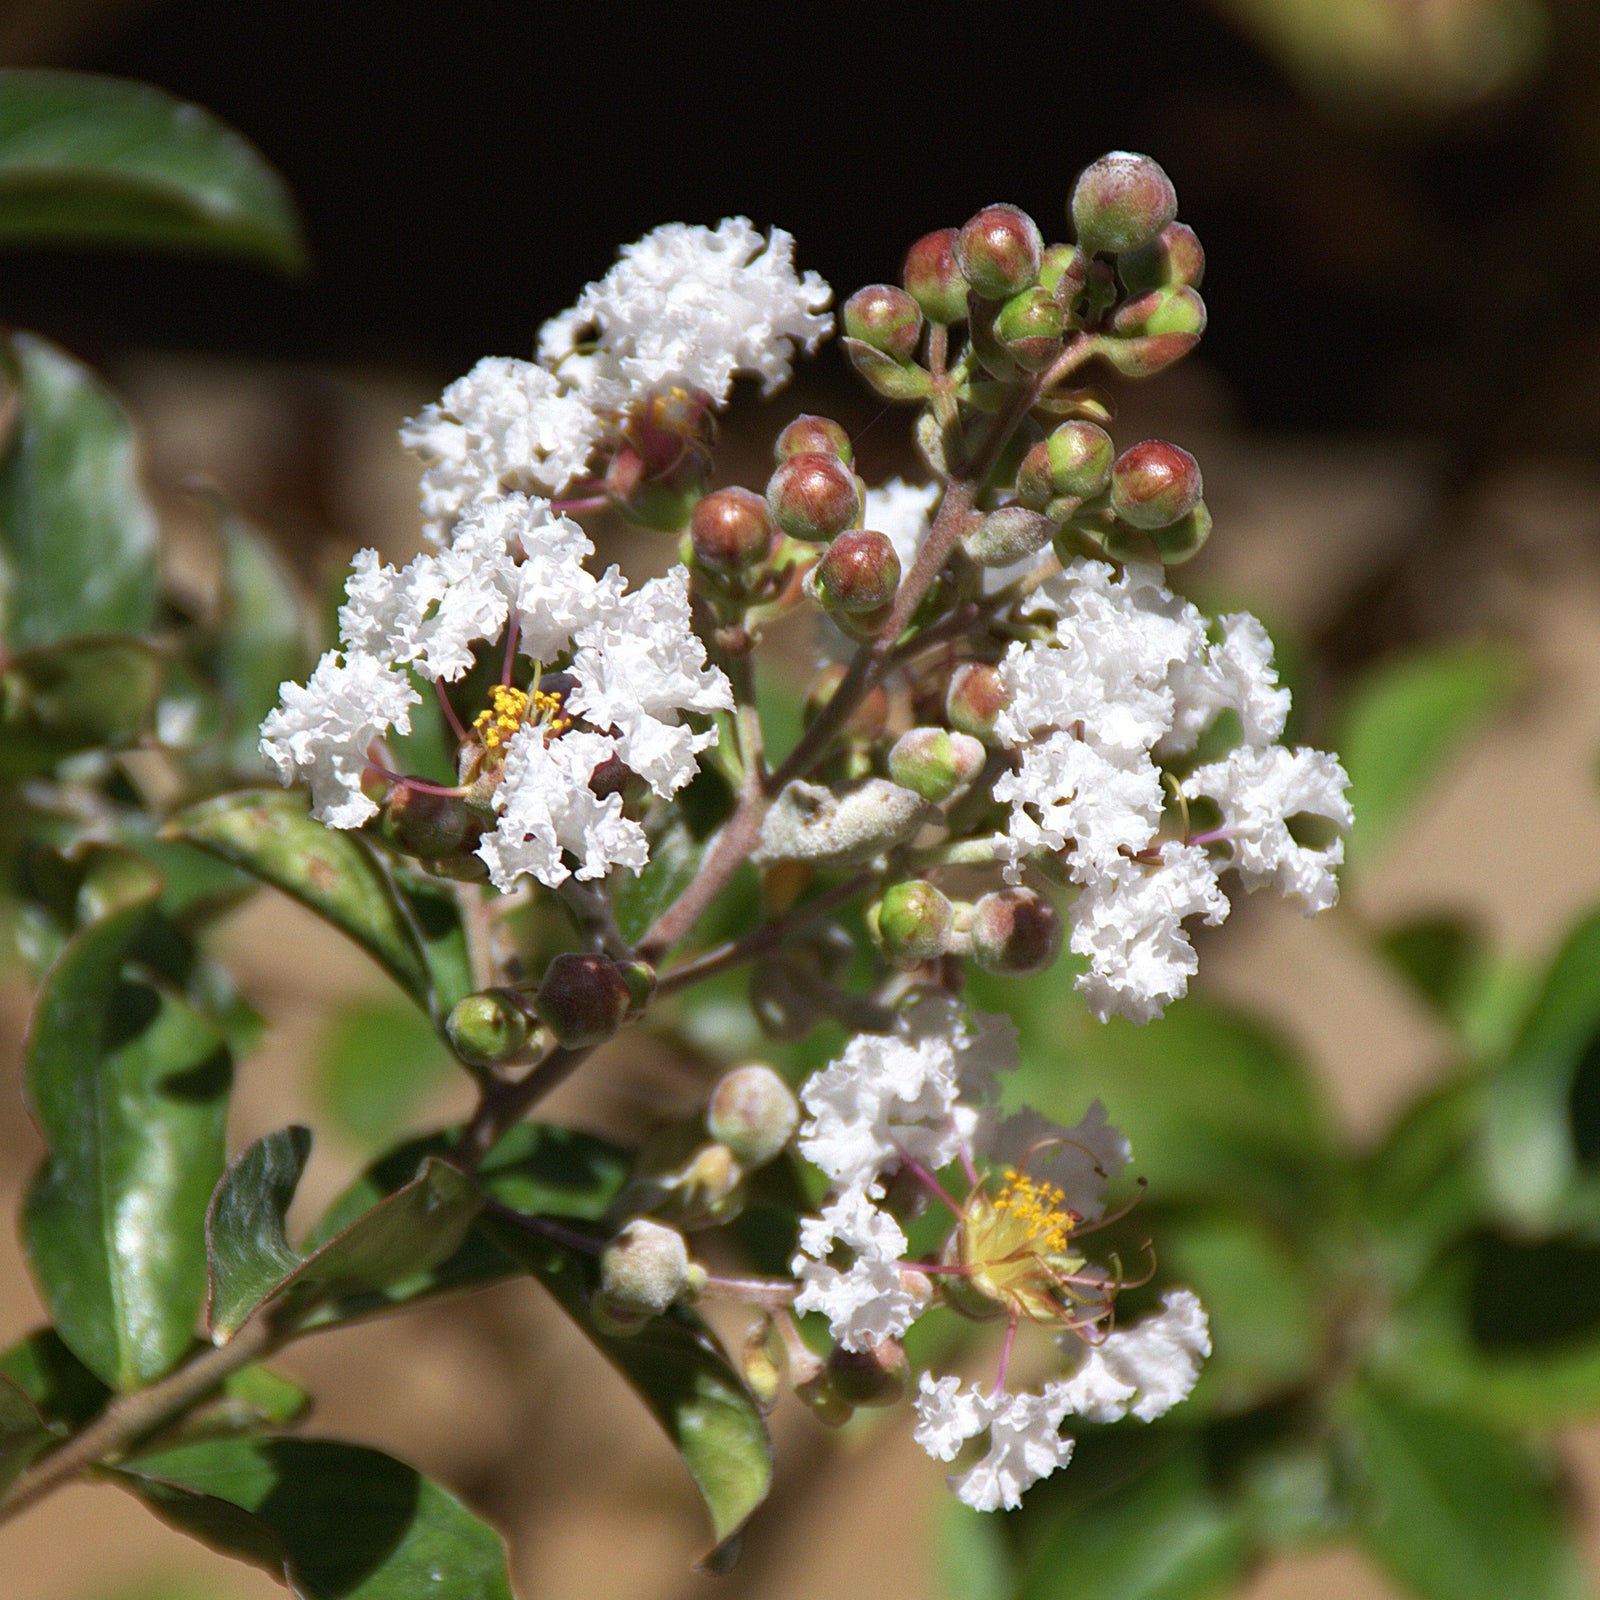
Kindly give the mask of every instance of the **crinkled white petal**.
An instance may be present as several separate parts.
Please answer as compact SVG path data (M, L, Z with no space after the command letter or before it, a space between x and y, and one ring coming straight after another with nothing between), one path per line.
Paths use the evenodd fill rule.
M861 1188L853 1186L827 1205L819 1216L802 1219L798 1252L790 1266L801 1286L793 1308L798 1312L818 1311L828 1318L831 1336L847 1350L859 1351L904 1334L931 1299L931 1290L920 1276L902 1273L899 1264L908 1249L906 1237L892 1215L876 1207ZM842 1269L827 1259L841 1245L853 1257Z
M831 331L830 288L816 273L794 274L792 236L775 227L766 238L744 217L726 218L714 229L677 223L661 226L621 251L621 260L601 279L587 286L574 308L547 324L540 337L540 359L553 366L596 408L620 409L650 388L675 385L705 389L719 405L727 400L736 373L758 374L768 396L788 380L796 343L810 351Z
M936 1459L952 1460L966 1442L988 1430L988 1451L978 1463L948 1480L962 1502L982 1511L1017 1508L1026 1489L1068 1463L1075 1443L1058 1432L1068 1409L1057 1384L1047 1384L1041 1393L991 1393L965 1388L953 1377L935 1379L924 1372L915 1406L918 1418L913 1437Z
M1349 779L1336 757L1307 747L1291 751L1278 745L1257 749L1241 745L1224 760L1195 769L1180 787L1189 799L1205 796L1218 804L1232 861L1248 890L1274 882L1282 893L1298 900L1308 915L1330 908L1338 898L1335 870L1343 861L1344 841L1338 837L1319 849L1296 842L1287 823L1298 815L1318 818L1346 830L1354 818L1346 795Z
M1123 860L1087 885L1070 911L1072 950L1089 959L1089 969L1078 981L1092 1011L1101 1021L1115 1013L1141 1023L1161 1014L1166 1005L1186 992L1188 979L1198 970L1198 961L1182 924L1187 917L1202 915L1208 924L1217 925L1228 915L1229 904L1218 885L1215 869L1203 848L1171 841L1161 847L1159 865Z
M1246 745L1268 746L1282 736L1290 707L1290 692L1279 685L1272 643L1263 624L1248 613L1232 613L1219 618L1220 638L1199 657L1179 664L1174 673L1175 708L1172 729L1157 748L1160 755L1177 755L1191 750L1219 713L1232 709L1239 717Z
M1090 1346L1078 1371L1058 1385L1067 1411L1095 1422L1113 1422L1129 1414L1148 1422L1165 1414L1189 1395L1198 1379L1201 1362L1212 1353L1207 1316L1197 1297L1189 1290L1173 1290L1163 1296L1163 1310Z
M897 476L866 490L863 507L863 527L886 535L893 546L903 574L909 572L931 528L931 519L942 492L939 484L911 485Z
M1128 1140L1108 1119L1105 1107L1097 1098L1077 1124L1064 1128L1027 1106L1009 1116L987 1118L985 1127L978 1137L976 1153L987 1157L996 1166L1018 1168L1025 1162L1029 1173L1062 1189L1065 1207L1089 1221L1103 1214L1105 1184L1128 1164L1133 1154Z
M993 1395L975 1388L966 1388L956 1376L935 1377L925 1370L919 1379L919 1393L913 1405L918 1419L913 1431L914 1440L931 1456L944 1462L954 1459L966 1441L977 1436L987 1427L993 1411Z
M529 874L552 888L573 874L580 879L600 878L619 865L639 870L648 862L648 842L641 824L623 815L621 795L597 796L589 785L596 768L615 754L613 742L599 734L576 730L546 742L543 728L534 723L517 730L507 746L501 781L493 796L500 815L495 831L485 836L477 852L489 868L491 880L501 891L511 890L518 878ZM562 856L567 851L580 862L574 874Z
M260 749L264 762L285 786L297 780L308 781L312 791L312 815L330 827L356 829L376 813L379 807L360 790L370 744L391 729L410 732L410 707L421 699L406 677L371 655L330 651L323 655L305 686L289 681L280 686L281 703L262 723Z

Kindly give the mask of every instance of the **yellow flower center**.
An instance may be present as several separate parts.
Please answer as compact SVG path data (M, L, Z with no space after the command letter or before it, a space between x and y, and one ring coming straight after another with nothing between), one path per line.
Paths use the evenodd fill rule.
M552 734L557 736L571 727L571 718L562 714L562 696L535 687L530 693L508 685L495 685L490 692L490 705L476 716L472 725L487 754L501 753L513 735L528 721L541 721L547 723Z
M1021 1172L1008 1169L995 1196L976 1188L967 1202L957 1234L959 1263L970 1269L963 1286L992 1308L988 1315L1019 1314L1037 1322L1059 1322L1069 1315L1075 1297L1073 1281L1086 1265L1083 1257L1072 1250L1072 1234L1083 1218L1068 1207L1062 1189Z

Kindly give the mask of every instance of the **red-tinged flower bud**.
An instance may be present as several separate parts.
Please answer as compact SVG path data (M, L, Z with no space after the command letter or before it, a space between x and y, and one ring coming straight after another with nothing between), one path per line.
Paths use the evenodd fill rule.
M1202 500L1186 514L1167 527L1151 531L1150 536L1163 563L1167 565L1178 565L1192 558L1204 545L1212 528L1212 516Z
M714 1088L707 1108L706 1125L713 1138L729 1149L745 1170L754 1170L772 1161L785 1147L799 1123L799 1106L791 1089L771 1067L754 1062L726 1073Z
M755 568L770 557L775 533L770 513L762 497L743 487L726 487L709 494L695 506L690 523L690 544L696 563L717 574L730 574Z
M453 1007L445 1020L445 1031L456 1053L471 1066L492 1066L507 1060L523 1048L529 1036L530 1024L526 1011L513 995L503 990L488 990L465 997Z
M994 335L1008 356L1025 371L1041 372L1060 354L1065 323L1062 307L1047 288L1037 285L1011 298L1001 308L994 322Z
M886 958L897 967L914 967L942 955L948 947L954 927L954 909L948 899L933 885L923 880L908 880L889 886L876 908L876 933Z
M888 755L888 770L893 781L936 804L958 797L969 787L984 766L986 754L983 744L969 735L931 726L911 728L897 740Z
M568 953L556 956L548 966L533 999L534 1010L564 1048L582 1048L603 1042L617 1033L634 1002L626 977L610 959L598 954Z
M801 414L785 427L775 443L775 459L780 463L793 456L812 453L835 456L848 465L853 462L853 448L848 434L841 424L831 419L811 414Z
M482 828L482 818L459 797L436 794L404 782L392 786L384 802L378 828L385 842L402 854L430 860L466 854L476 847Z
M852 1407L885 1407L897 1404L904 1396L908 1379L908 1364L904 1350L897 1340L883 1339L865 1351L855 1352L836 1347L829 1355L827 1363L829 1385L834 1395Z
M1121 306L1112 319L1111 328L1114 337L1100 339L1097 349L1125 377L1151 376L1186 356L1198 343L1207 323L1204 302L1194 289L1184 285L1176 289L1153 291Z
M891 602L901 577L899 558L887 536L873 531L854 531L840 534L808 576L806 589L827 611L860 614L878 611Z
M971 959L983 970L1000 976L1027 976L1044 970L1055 961L1062 943L1062 920L1051 904L1027 888L1011 888L981 896L973 908L970 930Z
M1043 512L1054 502L1068 497L1082 502L1100 495L1110 482L1115 449L1108 432L1090 421L1074 420L1059 425L1046 440L1034 444L1019 469L1016 482L1017 498L1028 509Z
M693 1273L684 1236L676 1229L646 1217L636 1217L625 1225L604 1249L599 1260L599 1291L609 1311L622 1318L660 1316L689 1291Z
M1037 283L1043 255L1043 238L1034 220L1017 207L999 204L986 207L966 222L957 235L954 245L955 260L968 284L981 297L992 300L1006 300Z
M987 744L996 743L996 723L1010 700L999 670L989 663L968 662L958 667L952 675L946 697L946 716L952 728L968 734Z
M929 233L914 243L907 254L902 273L902 283L929 320L942 325L960 324L967 316L967 284L955 259L956 229L946 228Z
M1130 294L1138 295L1155 289L1185 286L1198 288L1203 280L1205 261L1203 247L1193 229L1182 223L1172 222L1149 244L1118 258L1118 273Z
M973 561L984 567L1001 567L1010 565L1036 553L1050 543L1057 526L1040 513L1019 505L1004 507L987 515L961 539L962 548Z
M871 742L882 732L887 720L889 703L886 691L879 685L862 697L845 724L845 736L858 741ZM849 670L844 665L836 663L822 670L813 681L805 700L802 713L804 723L809 726L831 700Z
M1099 158L1081 173L1074 187L1069 209L1080 245L1090 253L1117 253L1139 249L1157 236L1177 215L1177 196L1172 183L1159 164L1147 156L1118 150Z
M1166 440L1148 440L1133 446L1117 458L1112 471L1111 504L1120 520L1145 530L1165 528L1188 514L1200 501L1204 486L1199 465L1191 454Z
M903 289L881 284L863 288L850 297L843 308L843 324L846 334L888 355L897 362L907 362L914 356L922 328L922 314L914 298Z
M767 505L778 526L791 537L812 542L824 542L851 527L859 515L861 503L859 483L851 469L834 455L807 452L784 459L770 478L767 491Z

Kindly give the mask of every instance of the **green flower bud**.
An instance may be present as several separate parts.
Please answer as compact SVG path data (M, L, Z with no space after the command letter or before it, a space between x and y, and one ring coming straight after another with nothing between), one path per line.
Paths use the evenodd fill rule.
M861 504L859 483L852 470L835 455L803 452L781 462L768 482L767 505L778 526L791 537L812 542L824 542L851 527L859 516Z
M817 415L801 414L785 427L775 443L775 459L780 463L792 456L813 453L836 456L847 465L853 463L853 449L848 433L838 422Z
M1130 447L1115 462L1112 473L1111 504L1118 518L1134 527L1148 530L1166 527L1188 514L1200 501L1203 489L1200 467L1192 455L1168 441L1148 440Z
M978 295L989 300L1006 300L1037 283L1044 249L1041 233L1032 218L1015 206L999 204L986 207L964 223L954 242L954 255L963 277Z
M1089 253L1118 253L1137 249L1154 239L1177 215L1177 195L1163 168L1148 156L1117 150L1098 159L1079 175L1071 197L1070 212L1080 245Z
M840 341L844 352L858 374L881 396L894 402L908 402L926 399L932 392L932 380L927 370L912 361L900 361L860 340L845 335Z
M987 744L996 744L996 722L1010 700L998 669L989 663L969 662L957 667L951 677L945 704L946 717L952 728L968 734Z
M1034 554L1049 544L1055 532L1055 524L1041 514L1019 505L1004 507L983 517L972 530L962 536L961 547L973 561L984 567L1004 567Z
M1010 298L1001 308L994 322L994 336L1010 358L1026 372L1041 372L1060 354L1065 324L1062 308L1050 291L1040 284Z
M1016 490L1019 501L1027 508L1042 513L1057 500L1072 499L1081 502L1098 496L1109 485L1115 449L1109 433L1091 421L1074 420L1063 423L1030 449L1017 473Z
M564 1048L582 1048L603 1042L617 1033L634 1002L626 977L610 959L600 954L564 953L552 959L533 998L534 1010Z
M949 325L962 323L967 317L967 284L955 259L956 229L946 228L929 233L913 244L907 254L902 273L902 282L927 318L934 323Z
M895 884L886 889L876 909L876 933L886 958L897 967L914 967L945 954L954 928L955 914L950 901L936 888L925 880L913 879Z
M853 531L840 534L805 580L808 593L827 611L857 614L880 611L892 601L901 577L899 558L887 536L873 531Z
M825 1369L817 1375L797 1383L794 1391L798 1399L809 1408L820 1423L829 1428L841 1428L852 1419L854 1408L836 1393L830 1380L831 1375Z
M911 728L897 740L888 755L888 768L892 780L936 804L960 797L984 767L986 752L980 741L966 734L931 726Z
M848 336L886 354L899 363L910 361L915 354L921 333L923 318L916 301L905 290L881 283L860 289L846 301L842 313L843 328Z
M908 1380L908 1363L903 1347L895 1339L883 1339L866 1351L852 1352L836 1346L827 1360L827 1383L833 1395L852 1407L885 1407L895 1405L903 1398Z
M726 487L709 494L695 506L690 523L690 544L695 563L713 573L724 575L751 570L766 561L771 555L774 537L773 522L765 500L743 487Z
M1156 289L1183 286L1199 287L1203 279L1205 260L1203 248L1193 229L1182 223L1172 222L1149 244L1118 258L1118 272L1129 294L1138 295Z
M1204 545L1212 527L1212 516L1202 500L1182 517L1167 527L1151 531L1150 536L1163 563L1169 565L1178 565L1192 558Z
M1151 376L1186 356L1198 343L1207 323L1204 302L1194 289L1184 286L1174 289L1153 291L1121 306L1110 323L1114 337L1098 340L1097 349L1121 374L1131 377Z
M380 835L390 847L405 855L432 860L470 853L475 848L482 830L482 818L459 797L435 794L404 781L393 785L383 803L378 823Z
M799 1106L791 1089L773 1069L761 1063L753 1063L725 1073L714 1088L707 1108L706 1125L713 1138L728 1148L745 1170L753 1170L772 1161L783 1149L799 1124Z
M982 970L1001 976L1025 976L1040 972L1052 964L1060 952L1063 922L1051 903L1027 888L1011 888L981 896L973 908L970 929L970 955Z
M613 1315L653 1317L661 1315L686 1293L690 1285L691 1269L686 1243L680 1231L640 1216L625 1224L600 1255L600 1293Z
M785 786L765 816L753 860L760 864L782 861L804 861L824 867L861 865L908 841L921 827L937 818L937 813L916 793L879 777L825 787L797 780Z
M492 1066L509 1059L525 1046L530 1032L530 1022L524 1007L506 990L491 989L467 996L455 1005L446 1018L445 1031L454 1049L463 1060L474 1066Z

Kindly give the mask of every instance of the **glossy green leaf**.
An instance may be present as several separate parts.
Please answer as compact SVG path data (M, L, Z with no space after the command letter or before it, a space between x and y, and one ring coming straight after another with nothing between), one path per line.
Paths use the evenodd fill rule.
M512 1600L502 1539L449 1494L393 1458L359 1446L313 1439L257 1438L191 1444L125 1461L114 1470L113 1479L139 1496L164 1520L225 1553L264 1567L303 1600Z
M337 1014L318 1042L315 1053L317 1098L332 1124L347 1138L368 1149L390 1143L450 1072L454 1059L422 1017L402 1000L371 999L352 1002Z
M589 1309L598 1278L596 1255L496 1219L480 1224L495 1244L537 1278L647 1405L667 1433L694 1480L710 1513L716 1544L702 1562L709 1570L724 1570L736 1559L740 1530L769 1492L772 1470L771 1446L761 1412L700 1319L682 1308L652 1320L632 1337L617 1337L599 1328Z
M261 1139L235 1161L216 1190L205 1228L212 1276L207 1318L215 1336L224 1339L267 1304L301 1323L312 1317L316 1308L341 1297L376 1293L434 1267L457 1252L482 1204L476 1186L463 1172L436 1158L426 1157L412 1179L359 1214L302 1259L285 1238L285 1216L311 1146L308 1130L291 1127Z
M305 797L295 792L263 789L218 796L179 813L168 825L166 836L196 845L291 895L365 948L438 1023L454 1003L461 978L447 933L439 938L444 953L433 960L414 908L371 846L359 834L326 828L309 816ZM447 908L434 902L429 909L437 917Z
M95 1417L110 1399L113 1391L79 1361L52 1328L44 1328L33 1333L0 1355L0 1374L24 1393L48 1426L57 1431L76 1430Z
M1389 1390L1362 1385L1348 1396L1348 1417L1355 1429L1368 1482L1368 1503L1363 1526L1363 1543L1392 1576L1426 1600L1576 1600L1589 1593L1572 1533L1563 1516L1549 1467L1514 1439L1450 1411L1417 1405Z
M994 1516L972 1510L953 1496L948 1496L939 1511L932 1575L937 1579L937 1591L948 1600L1009 1600L1014 1591L1013 1563L1005 1542L1002 1523Z
M1383 663L1366 675L1349 696L1338 735L1332 741L1349 775L1355 823L1346 843L1351 868L1362 868L1379 854L1431 783L1510 700L1520 677L1520 659L1508 647L1483 642L1450 645Z
M0 1375L0 1491L8 1485L55 1439L40 1414L23 1390L10 1380Z
M20 652L0 667L0 777L47 773L65 758L93 749L121 750L135 745L154 728L164 668L160 654L139 639L102 637L79 639Z
M11 334L8 345L20 371L20 413L8 451L0 447L0 615L5 643L17 650L84 635L145 633L155 619L158 583L156 522L139 479L133 434L128 419L106 387L80 362L36 334Z
M50 1152L26 1202L22 1233L37 1282L62 1338L96 1375L117 1388L145 1383L165 1373L188 1349L205 1286L204 1215L209 1194L222 1170L231 1059L216 1028L174 996L123 977L123 962L146 916L147 905L135 902L74 936L45 978L31 1022L24 1069L27 1099Z
M303 265L303 248L297 219L284 182L251 144L211 114L148 85L79 73L13 69L0 74L0 245L44 242L142 246L249 256L284 269Z

